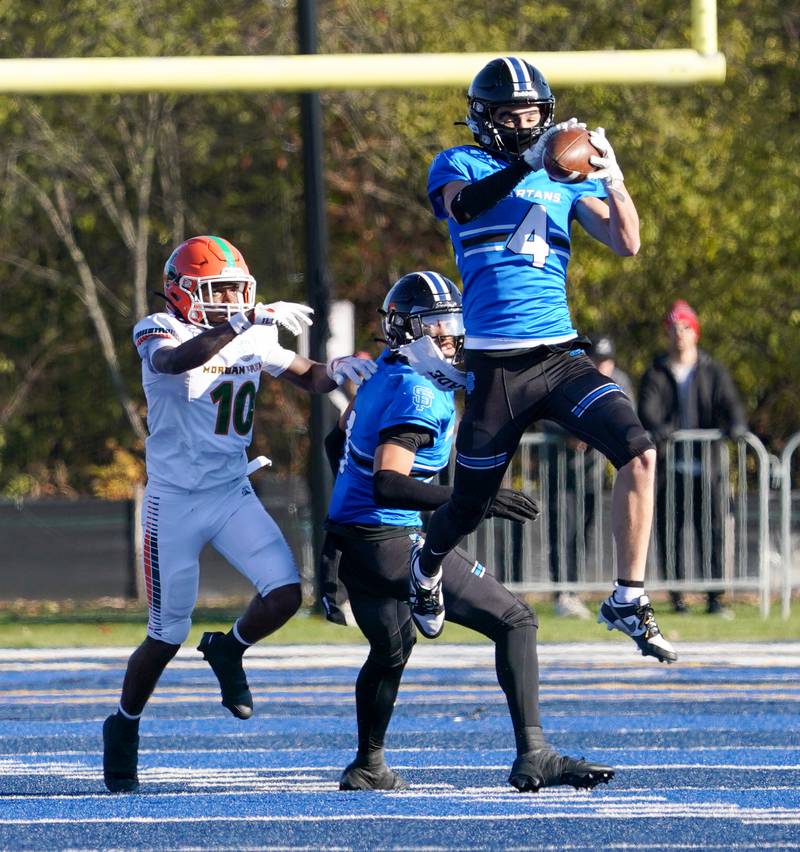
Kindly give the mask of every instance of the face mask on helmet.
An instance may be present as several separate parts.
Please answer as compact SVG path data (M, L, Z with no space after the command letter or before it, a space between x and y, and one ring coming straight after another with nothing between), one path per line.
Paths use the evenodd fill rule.
M446 359L451 362L458 359L462 353L464 332L460 293L453 282L438 273L427 271L407 274L397 281L389 291L379 312L383 315L382 328L387 344L394 350L406 343L428 336L434 340Z
M468 90L468 112L466 122L478 144L497 156L517 158L532 146L545 130L553 124L555 100L547 83L539 70L518 57L506 57L493 60L484 67L474 79ZM534 106L540 110L540 119L537 127L527 128L505 127L495 122L494 117L497 110L502 107L512 108Z
M175 313L187 322L205 328L210 328L223 322L239 312L248 310L255 305L256 281L250 274L243 257L237 248L226 240L213 236L202 236L189 239L176 248L165 264L164 273L164 293L168 303Z

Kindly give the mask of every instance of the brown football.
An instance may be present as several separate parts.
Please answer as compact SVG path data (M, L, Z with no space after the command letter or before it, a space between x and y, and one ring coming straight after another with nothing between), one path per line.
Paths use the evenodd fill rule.
M597 168L591 164L589 157L598 156L600 152L591 144L589 130L576 127L559 131L547 139L543 156L543 165L549 176L557 182L572 183L584 180Z

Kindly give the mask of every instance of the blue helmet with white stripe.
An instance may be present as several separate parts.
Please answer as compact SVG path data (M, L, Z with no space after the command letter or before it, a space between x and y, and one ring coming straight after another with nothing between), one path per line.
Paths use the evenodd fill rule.
M495 155L517 158L533 145L539 137L553 123L555 100L549 86L539 70L521 58L512 56L493 59L476 75L469 88L467 96L468 108L466 123L478 144ZM540 123L535 128L511 128L494 124L494 111L501 106L529 106L538 106L541 113Z
M390 289L379 312L382 316L382 328L385 339L391 349L396 349L400 346L427 335L433 338L440 347L443 338L452 338L457 351L461 350L464 332L461 293L451 280L434 271L420 271L403 275Z

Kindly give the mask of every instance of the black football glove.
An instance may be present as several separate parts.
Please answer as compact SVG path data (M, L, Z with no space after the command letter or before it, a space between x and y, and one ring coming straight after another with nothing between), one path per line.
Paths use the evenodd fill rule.
M522 492L511 489L500 488L497 493L487 513L486 518L496 517L516 521L523 523L528 520L535 520L540 512L538 505L534 500Z

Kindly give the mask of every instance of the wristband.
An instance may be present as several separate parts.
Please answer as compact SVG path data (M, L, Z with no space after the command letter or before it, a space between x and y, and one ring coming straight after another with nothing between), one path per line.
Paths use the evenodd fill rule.
M244 312L241 312L229 317L228 322L237 336L252 326L252 322L247 317Z

